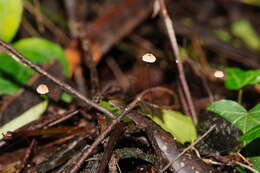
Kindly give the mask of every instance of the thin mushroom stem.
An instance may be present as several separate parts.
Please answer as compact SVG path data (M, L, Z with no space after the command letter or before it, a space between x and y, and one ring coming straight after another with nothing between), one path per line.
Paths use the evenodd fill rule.
M43 75L56 84L62 88L66 91L82 101L88 105L89 105L95 108L101 112L105 114L110 117L110 118L115 119L116 116L112 113L106 109L99 105L95 103L81 94L69 85L61 81L55 77L50 74L39 66L35 64L26 58L20 53L12 47L6 43L4 41L0 40L0 47L2 47L6 52L8 54L15 60L24 65L30 67L39 73Z

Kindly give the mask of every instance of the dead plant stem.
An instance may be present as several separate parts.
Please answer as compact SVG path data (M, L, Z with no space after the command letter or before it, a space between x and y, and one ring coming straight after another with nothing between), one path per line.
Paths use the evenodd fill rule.
M168 14L165 4L164 0L159 0L160 4L160 6L161 16L167 31L168 36L170 40L170 45L171 43L172 50L175 56L180 79L181 85L183 89L185 97L189 106L190 112L193 120L196 125L198 121L198 120L192 99L188 85L186 79L184 70L183 65L180 58L178 45L176 39L175 32L173 26L173 24Z

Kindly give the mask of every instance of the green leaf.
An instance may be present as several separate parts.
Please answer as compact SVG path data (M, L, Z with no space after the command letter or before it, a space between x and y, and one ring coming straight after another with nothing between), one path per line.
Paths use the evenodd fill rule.
M246 86L249 85L259 84L260 82L260 70L242 70L238 68L227 68L226 67L225 72L227 75L227 77L225 81L225 87L228 89L236 90L241 89L241 88Z
M163 129L168 132L173 136L175 137L177 141L182 142L180 143L190 142L192 143L197 137L196 129L194 124L192 120L189 116L185 116L182 114L181 113L170 110L167 110L163 109L162 112L162 116L160 119L159 117L148 114L144 114L153 120L156 123Z
M252 162L253 166L253 168L260 172L260 156L255 156L247 158Z
M233 23L232 22L231 28L231 32L236 36L245 42L248 46L249 47L254 50L259 50L260 48L260 38L257 34L248 20L242 19L243 20L239 20Z
M26 38L28 39L23 39L15 43L14 47L19 51L26 57L33 62L39 64L51 63L55 59L59 60L63 66L65 76L68 75L68 64L64 55L62 48L56 44L43 39L37 38ZM27 83L30 78L34 73L34 72L31 68L23 66L4 53L0 53L0 63L1 61L0 70L0 95L8 95L13 94L19 90L23 85Z
M43 64L52 62L55 59L59 60L63 67L64 73L67 77L69 72L68 63L65 57L63 49L58 45L54 43L44 39L40 38L27 38L25 39L19 40L18 42L14 43L14 47L19 51L26 57L32 61L39 64Z
M244 134L247 132L260 124L260 104L258 104L253 108L249 111L248 111L236 102L229 100L219 100L221 101L217 101L208 106L207 110L215 113L221 116L232 123L235 126L240 129L243 133Z
M0 39L6 42L11 42L17 31L21 22L23 7L22 0L0 0Z
M120 110L108 102L106 101L101 101L99 104L103 107L110 111L111 112L116 115L118 115L122 112Z
M62 92L61 97L60 95L60 99L66 103L71 103L73 99L73 97L69 94L66 92Z
M24 66L18 63L9 56L7 54L1 53L0 54L0 63L1 61L0 70L0 95L9 95L13 94L19 90L22 86L24 84L28 81L33 74L34 73L31 69Z
M260 125L257 125L257 126L253 128L247 132L241 137L240 138L239 140L242 141L253 140L257 138L260 138Z
M7 123L0 128L0 139L4 138L3 137L7 132L14 131L19 128L22 127L27 124L35 120L39 119L42 114L44 113L47 108L48 102L47 100L44 101L32 107L21 115Z
M230 42L231 41L231 37L230 34L226 31L222 29L217 29L212 31L214 35L215 35L220 39L226 42Z
M239 0L243 2L243 3L247 3L247 4L260 7L260 1L258 0Z

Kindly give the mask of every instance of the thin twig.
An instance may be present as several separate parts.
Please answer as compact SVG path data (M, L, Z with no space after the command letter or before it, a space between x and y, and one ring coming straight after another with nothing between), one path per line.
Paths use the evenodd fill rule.
M71 112L70 112L67 114L66 114L62 117L48 124L45 128L48 128L60 123L70 118L75 115L79 112L79 110L75 110Z
M110 118L115 119L116 116L112 113L106 109L90 100L83 95L81 94L69 85L61 81L47 72L39 66L35 64L26 58L16 50L12 47L6 43L4 41L0 40L0 47L2 47L13 59L26 66L28 66L30 67L39 73L46 77L50 80L58 85L66 91L82 101L88 105L89 105L95 108L101 112L102 112L110 117Z
M235 162L234 163L249 170L254 173L259 173L259 171L247 165L237 161Z
M125 108L124 109L122 113L115 119L111 122L110 126L101 133L95 140L91 145L90 147L86 149L80 158L75 164L73 168L71 169L70 173L76 173L80 168L82 164L92 152L111 131L117 123L119 123L124 117L127 114L141 101L143 97L146 93L151 92L151 91L153 88L146 90L137 95L135 99Z
M189 110L186 100L185 102L185 98L183 92L179 83L177 83L177 87L180 101L182 106L182 110L186 116L187 115L189 114Z
M18 169L17 169L15 173L19 173L23 172L23 171L27 164L33 150L33 149L37 142L35 139L33 139L30 144L29 148L27 149L23 160L21 164L21 167Z
M160 8L162 19L166 28L168 36L169 37L172 49L173 52L175 56L180 79L182 88L183 88L185 97L186 97L189 107L191 115L195 124L197 124L198 120L192 99L190 92L185 76L183 65L180 58L178 45L176 39L175 33L172 22L168 14L165 4L164 0L159 0L160 2Z
M213 126L205 133L200 137L193 143L188 147L183 150L179 155L168 163L160 172L161 173L165 172L170 166L184 154L189 150L192 148L206 136L212 131L213 131L213 129L217 126L215 125Z

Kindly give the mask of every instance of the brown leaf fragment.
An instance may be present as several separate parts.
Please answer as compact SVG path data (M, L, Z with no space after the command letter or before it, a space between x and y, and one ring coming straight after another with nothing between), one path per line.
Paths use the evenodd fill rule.
M68 46L65 50L65 56L68 62L70 70L69 69L70 73L69 76L71 77L78 67L80 65L81 61L81 52L79 48L78 49L79 45L78 46L79 42L77 40L73 40Z

